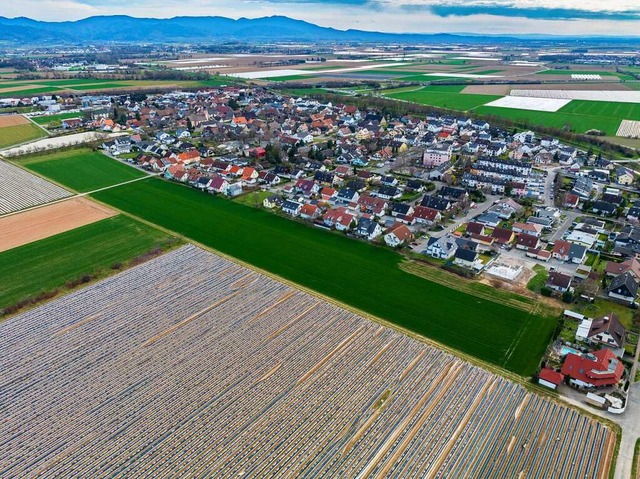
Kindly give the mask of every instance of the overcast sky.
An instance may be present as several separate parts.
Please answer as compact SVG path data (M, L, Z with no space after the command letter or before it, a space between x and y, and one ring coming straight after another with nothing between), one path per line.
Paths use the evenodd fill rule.
M273 15L283 15L341 29L349 28L391 32L458 32L497 33L526 33L612 35L640 35L640 0L0 0L0 16L12 17L21 16L50 21L73 20L95 15L125 14L138 17L167 17L187 15L219 15L233 18L246 17L251 18Z

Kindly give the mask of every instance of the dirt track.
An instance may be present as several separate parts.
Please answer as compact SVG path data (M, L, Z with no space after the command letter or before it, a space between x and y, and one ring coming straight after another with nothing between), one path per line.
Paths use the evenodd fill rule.
M76 198L67 201L0 218L0 252L71 230L115 215L114 211L84 198Z
M0 116L0 128L13 126L17 126L30 123L30 121L21 115L8 115L4 116Z

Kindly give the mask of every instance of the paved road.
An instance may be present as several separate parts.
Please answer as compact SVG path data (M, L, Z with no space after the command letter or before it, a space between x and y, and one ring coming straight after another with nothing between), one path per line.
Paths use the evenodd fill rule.
M445 229L441 231L429 232L429 236L438 238L453 232L462 224L470 221L472 218L481 214L488 210L500 196L490 195L486 195L487 200L473 209L469 209L469 211L463 215L457 215L454 224L445 227ZM412 247L413 252L420 253L425 249L428 239L418 240L418 245Z

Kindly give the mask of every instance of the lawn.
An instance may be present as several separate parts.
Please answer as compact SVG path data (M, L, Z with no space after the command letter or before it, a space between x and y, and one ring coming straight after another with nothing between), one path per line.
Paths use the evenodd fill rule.
M62 185L78 192L85 192L90 191L146 176L144 172L114 160L99 152L94 152L88 149L79 149L29 157L24 160L19 161L19 164L39 174L47 177Z
M79 112L73 113L64 113L53 115L40 116L32 117L31 120L40 125L46 125L54 123L59 123L63 120L71 118L82 118L83 113Z
M544 287L549 278L549 274L546 268L541 265L536 265L532 268L536 273L534 277L531 278L527 284L527 289L534 292L539 293L542 287Z
M254 191L237 197L233 200L243 205L254 207L258 207L262 206L264 199L272 195L272 192L266 191L258 190L260 191Z
M578 312L595 319L604 317L612 313L616 315L623 326L627 329L631 329L633 326L633 314L634 310L624 305L620 304L597 297L594 303L578 303L573 309Z
M558 320L527 313L490 300L468 295L403 271L398 267L403 258L395 252L317 229L235 202L219 198L173 183L154 178L148 181L133 183L93 194L94 198L268 271L476 357L523 375L534 374Z
M45 132L40 128L32 123L12 126L8 126L0 128L0 148L3 148L36 139L46 136Z
M386 96L391 98L438 107L464 111L471 110L502 97L495 95L480 95L459 93L453 88L464 88L456 84L456 86L446 86L446 90L438 90L433 87L429 87L409 92L394 93Z
M0 253L0 310L19 301L45 292L64 287L65 283L76 280L85 275L103 276L112 271L111 267L117 263L124 263L155 248L168 246L178 240L158 230L123 215L120 215Z

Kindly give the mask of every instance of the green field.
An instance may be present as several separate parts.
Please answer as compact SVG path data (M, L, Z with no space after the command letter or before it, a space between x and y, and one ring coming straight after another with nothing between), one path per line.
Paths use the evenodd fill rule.
M90 191L146 176L144 172L114 160L99 152L94 152L87 149L80 149L35 156L19 161L19 164L39 174L47 177L77 192L85 192Z
M40 125L46 125L54 123L59 123L63 120L71 118L75 118L77 117L82 118L82 112L76 112L74 113L63 113L54 115L40 116L32 117L31 120Z
M390 98L396 99L443 108L464 111L470 110L502 97L495 95L480 95L459 93L455 90L462 86L455 86L450 90L435 90L429 87L414 91L395 93L387 95Z
M560 70L551 69L546 71L537 72L537 74L554 75L561 75L584 74L594 75L609 76L618 76L618 73L604 70L592 70L588 71L584 70L564 70L560 69Z
M527 313L495 302L462 293L403 271L398 267L403 258L395 252L320 230L235 202L213 197L193 189L154 178L147 181L133 183L93 194L96 199L285 278L469 354L523 375L533 375L558 320Z
M84 275L105 275L115 263L122 263L158 247L163 247L177 240L156 229L122 215L118 215L101 221L0 253L0 310L18 302L43 292L64 287L65 283L76 280Z
M529 125L540 125L558 128L567 128L578 133L583 133L590 129L597 129L603 131L608 135L615 135L622 119L640 120L640 104L627 103L574 100L556 112L542 112L504 108L481 106L473 110L480 114L498 116L520 122L527 121Z
M42 129L31 123L19 125L9 126L0 128L0 148L4 148L10 146L15 145L32 140L44 137L46 134Z

